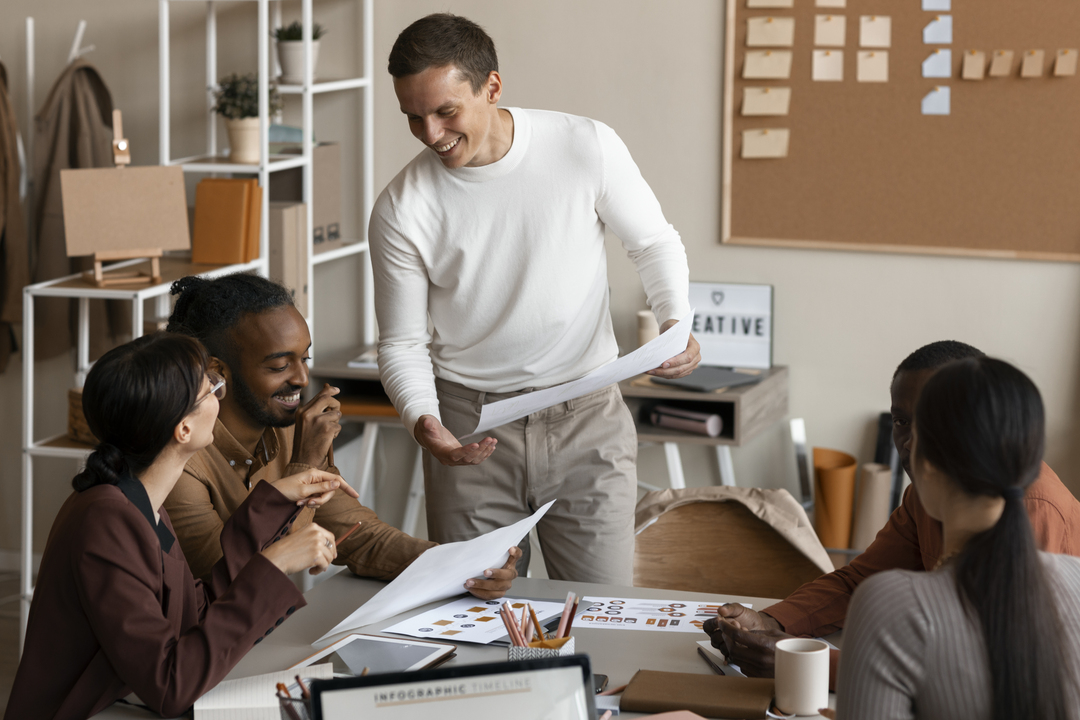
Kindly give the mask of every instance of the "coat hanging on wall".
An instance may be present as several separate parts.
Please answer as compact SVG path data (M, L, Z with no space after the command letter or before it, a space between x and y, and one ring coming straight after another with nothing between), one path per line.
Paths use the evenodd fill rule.
M22 289L29 281L29 263L26 230L19 193L21 168L18 153L16 116L11 103L6 68L0 63L0 372L4 371L12 353L17 349L13 325L21 323Z
M66 254L60 176L61 169L114 166L112 147L112 102L110 93L98 72L83 60L77 59L69 64L53 86L45 103L35 118L37 143L34 161L34 227L33 281L39 282L89 269L93 266L88 258L68 258ZM41 298L36 301L35 346L37 359L53 357L68 350L76 341L77 319L77 301L58 298ZM90 303L90 357L95 359L130 333L130 318L125 304L118 301Z

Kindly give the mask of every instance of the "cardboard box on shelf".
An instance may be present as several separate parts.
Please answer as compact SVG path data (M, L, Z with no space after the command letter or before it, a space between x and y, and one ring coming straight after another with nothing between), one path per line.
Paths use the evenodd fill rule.
M222 178L205 178L197 184L192 243L192 263L231 264L248 262L259 257L259 244L262 194L256 179Z
M317 253L343 244L340 228L341 220L342 175L341 170L341 145L336 142L321 142L313 147L312 192L313 251ZM303 167L271 173L269 199L273 202L303 202ZM278 150L284 154L300 154L300 146L285 146Z
M292 291L295 305L304 317L309 317L307 277L307 243L305 238L307 205L296 202L277 202L271 201L269 207L269 277L280 282Z

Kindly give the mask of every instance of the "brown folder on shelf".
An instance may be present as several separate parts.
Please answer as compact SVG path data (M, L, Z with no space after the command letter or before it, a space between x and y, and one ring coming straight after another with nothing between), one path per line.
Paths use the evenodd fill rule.
M203 264L233 264L247 262L258 257L262 194L256 179L207 178L199 182L196 188L195 216L192 243L192 262Z
M688 710L708 718L735 718L753 720L765 717L774 695L774 680L766 679L640 670L634 676L621 696L620 709L627 712L658 713L677 710Z

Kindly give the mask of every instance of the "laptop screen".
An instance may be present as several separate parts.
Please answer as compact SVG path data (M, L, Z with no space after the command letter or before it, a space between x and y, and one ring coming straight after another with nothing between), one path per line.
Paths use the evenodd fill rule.
M516 720L591 720L595 717L591 672L587 655L560 658L461 666L313 682L315 720L413 720L418 717L436 717L440 720L474 720L479 717L512 717Z

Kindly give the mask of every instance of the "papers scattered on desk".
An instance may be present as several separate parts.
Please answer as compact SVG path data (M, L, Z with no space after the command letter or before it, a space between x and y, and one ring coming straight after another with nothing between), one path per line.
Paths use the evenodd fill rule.
M347 366L354 369L378 369L377 359L378 353L378 349L373 347L365 351L358 356L348 361Z
M289 686L295 685L295 676L299 674L302 678L328 679L333 677L333 667L331 662L302 668L232 680L226 680L197 700L194 706L194 720L280 720L281 714L276 693L276 686L279 682Z
M361 628L428 603L460 595L465 591L464 584L467 579L481 576L484 570L501 567L509 557L508 550L524 538L553 504L554 499L536 511L532 516L468 541L440 545L427 550L390 583L348 617L312 644L320 647L331 636Z
M579 612L573 623L574 629L590 628L622 629L651 631L700 633L705 620L716 616L716 610L723 604L686 600L662 600L585 597L581 602Z
M470 596L412 617L382 631L397 634L442 641L488 644L501 641L509 644L505 627L499 617L499 609L503 602L509 602L520 620L520 613L526 601L531 603L541 623L561 615L565 603L557 602L516 600L508 598L486 601Z
M480 419L477 428L463 439L506 424L553 406L597 391L610 385L658 367L665 361L685 351L694 314L694 310L672 327L642 347L576 380L549 388L488 404L482 406Z

